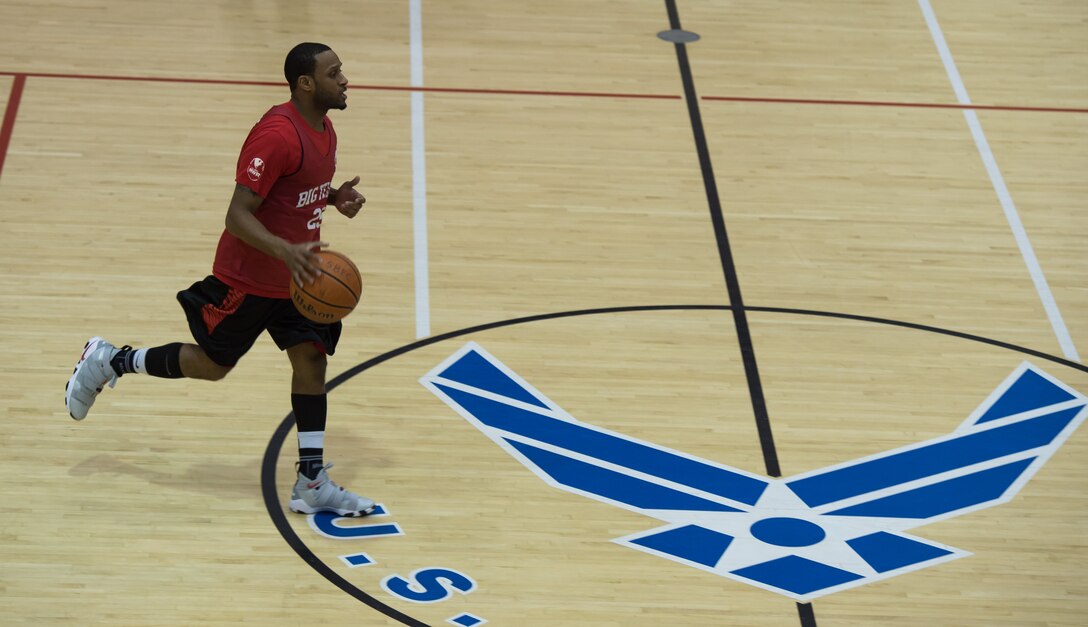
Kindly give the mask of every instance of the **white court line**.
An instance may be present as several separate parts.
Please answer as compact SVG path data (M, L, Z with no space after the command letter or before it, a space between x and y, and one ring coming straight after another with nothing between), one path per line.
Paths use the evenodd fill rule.
M423 96L422 91L411 91L412 158L413 180L413 217L416 339L430 336L429 267L427 223L425 146ZM421 0L409 0L410 20L410 59L411 87L423 87L421 7Z
M1079 356L1040 266L981 126L974 109L965 109L963 113L989 176L1039 296L1064 355L1069 360L1080 362ZM971 105L970 100L929 0L918 0L933 39L960 104Z

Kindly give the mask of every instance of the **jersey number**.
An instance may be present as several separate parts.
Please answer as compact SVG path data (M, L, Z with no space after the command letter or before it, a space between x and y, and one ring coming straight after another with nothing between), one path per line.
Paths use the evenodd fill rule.
M316 230L320 228L322 223L324 210L326 210L322 207L318 207L313 210L314 217L308 221L307 226L308 230Z

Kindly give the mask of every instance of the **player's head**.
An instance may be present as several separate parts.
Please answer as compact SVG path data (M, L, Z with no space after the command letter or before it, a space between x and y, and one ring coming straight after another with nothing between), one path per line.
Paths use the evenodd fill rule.
M341 63L337 55L326 44L306 42L297 45L288 52L284 65L284 75L291 89L292 98L310 101L316 108L325 109L346 109L346 89L348 82L341 69Z

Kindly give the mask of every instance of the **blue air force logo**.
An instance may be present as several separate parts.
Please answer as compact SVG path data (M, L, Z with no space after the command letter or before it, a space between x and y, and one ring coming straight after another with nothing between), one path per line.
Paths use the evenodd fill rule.
M664 526L612 540L621 545L803 601L964 557L971 553L905 533L913 528L1007 502L1014 497L1088 415L1088 399L1027 362L1023 363L961 424L948 435L784 479L772 479L645 442L578 421L478 345L470 342L421 379L423 385L544 481L557 488L663 521Z

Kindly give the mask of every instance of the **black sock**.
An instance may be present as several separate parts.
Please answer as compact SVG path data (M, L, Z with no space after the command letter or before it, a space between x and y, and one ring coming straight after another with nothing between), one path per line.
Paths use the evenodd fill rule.
M148 349L146 355L144 364L147 374L155 377L176 379L184 377L180 365L181 343L173 343L159 347Z
M184 377L180 367L180 353L182 346L181 342L148 349L134 349L129 346L123 346L110 362L115 372L120 376L127 373L145 373L154 377L175 379Z
M327 414L327 394L316 395L292 394L291 398L292 408L295 414L299 443L299 472L311 479L315 478L324 464L323 459L323 445Z
M121 347L116 355L111 359L110 364L113 369L119 377L127 373L135 372L132 365L133 356L136 351L130 346L126 345Z

